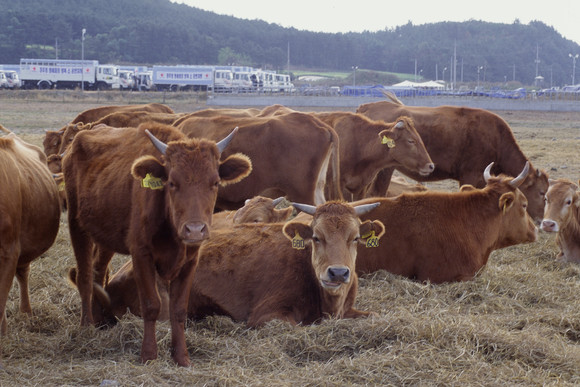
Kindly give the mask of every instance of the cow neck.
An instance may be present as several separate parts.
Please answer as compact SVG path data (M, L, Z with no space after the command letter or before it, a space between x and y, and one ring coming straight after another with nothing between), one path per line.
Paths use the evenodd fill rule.
M497 125L501 127L501 134L500 145L498 151L498 161L496 167L499 167L503 173L512 176L518 176L521 172L525 164L528 160L517 143L509 126L503 120ZM530 162L530 174L534 169Z
M324 290L320 284L319 285L320 294L321 302L321 309L323 318L333 317L342 318L346 312L345 307L346 302L348 295L351 290L351 287L353 283L353 279L351 277L351 282L342 286L347 286L347 289L343 291L338 295L334 295L330 294ZM351 274L354 275L354 272Z

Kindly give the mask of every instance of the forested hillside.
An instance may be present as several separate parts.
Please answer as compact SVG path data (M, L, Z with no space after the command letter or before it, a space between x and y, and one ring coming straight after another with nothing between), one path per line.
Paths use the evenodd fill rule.
M291 69L304 68L349 71L355 65L362 69L417 74L428 79L450 78L454 49L457 57L456 81L472 81L501 82L514 80L526 84L532 84L536 75L536 53L539 59L538 74L545 78L544 86L571 84L572 64L568 54L580 52L579 45L562 37L557 31L541 22L502 24L475 21L395 26L376 32L333 34L302 31L260 21L241 20L162 0L0 0L0 63L11 64L18 63L21 57L60 58L81 59L81 30L86 27L84 58L119 64L238 64L277 70L286 70L289 57Z

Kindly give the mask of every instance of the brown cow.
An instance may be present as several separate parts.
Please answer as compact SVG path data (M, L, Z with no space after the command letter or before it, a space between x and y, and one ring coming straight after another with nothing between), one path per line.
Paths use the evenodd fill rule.
M258 327L271 320L278 319L295 324L312 324L329 317L340 318L367 317L369 313L354 309L358 280L355 270L358 243L366 244L372 240L375 245L384 232L384 225L378 221L361 223L358 216L377 206L373 204L355 207L343 202L329 202L317 207L295 204L297 208L312 215L310 224L294 222L271 224L245 224L217 231L202 245L189 299L188 316L194 320L215 314L226 315L237 321L245 321L251 327ZM109 323L122 316L128 310L137 315L141 314L140 306L132 290L135 285L135 274L129 262L114 275L97 301L106 311L103 322ZM162 289L167 286L160 279L157 286Z
M65 149L62 145L63 137L68 125L81 124L88 124L94 122L111 113L120 111L133 112L141 111L153 113L162 113L171 114L175 113L172 109L165 105L157 103L151 103L147 104L105 106L88 109L78 114L69 124L57 131L46 131L45 137L43 141L44 151L47 156L52 154L61 153L60 149Z
M422 176L428 176L435 168L411 119L403 116L398 118L393 123L386 123L382 121L374 121L362 115L348 112L328 112L324 113L311 113L336 130L340 140L340 182L343 198L363 199L366 187L370 184L377 173L384 168L407 168Z
M578 185L567 179L558 179L556 180L550 180L550 186L546 194L546 201L544 218L541 224L541 229L547 232L557 232L556 241L560 250L557 259L563 262L571 262L580 263L580 198L578 194Z
M334 182L339 182L340 170L338 156L339 143L337 134L333 129L315 117L309 114L296 112L280 116L260 118L236 118L221 116L208 118L202 117L191 117L181 123L178 128L190 137L219 138L236 126L240 127L239 132L230 145L224 156L237 152L245 154L252 160L253 168L251 175L237 185L220 188L216 207L225 210L232 210L242 207L245 200L258 195L273 197L284 195L291 201L313 204L320 204L326 201L324 191L329 163ZM329 196L333 199L342 197L337 185L333 184L334 189Z
M141 362L157 358L157 345L155 337L155 322L161 306L155 284L155 274L170 282L170 292L172 343L172 357L177 364L186 366L190 364L185 342L184 329L188 296L201 242L209 237L209 229L219 186L237 182L249 174L252 165L244 155L233 155L220 162L220 154L225 145L222 141L217 145L212 141L186 138L184 134L169 126L159 124L138 128L116 128L104 127L78 133L63 160L63 170L66 182L69 228L77 265L79 291L81 298L81 325L93 325L92 302L92 281L103 284L109 262L114 252L131 255L136 274L137 291L142 304L144 327ZM93 258L94 246L99 254Z
M28 289L28 279L31 262L47 250L54 243L59 227L60 209L57 189L46 163L46 157L40 148L25 142L12 133L0 139L0 179L3 183L0 190L0 332L3 336L7 331L5 308L14 277L18 280L20 292L20 312L31 313L31 308Z
M285 198L281 197L274 199L258 196L251 199L247 199L243 207L235 211L222 211L213 214L212 225L212 229L231 227L235 224L248 223L272 223L283 222L289 219L293 212L292 207L287 207L279 210L275 207Z
M401 172L418 181L434 181L446 179L456 179L460 185L470 184L480 188L485 185L480 173L489 163L494 162L494 174L504 173L511 176L516 176L528 160L519 147L509 126L500 116L486 110L451 106L427 107L414 107L386 101L360 105L357 112L376 120L394 121L398 116L405 115L413 119L416 129L422 138L426 148L436 166L435 172L427 176L421 176L413 171L401 168ZM543 218L544 196L548 188L548 177L545 172L532 168L531 163L528 176L520 188L529 201L528 212L537 223ZM394 169L386 169L380 172L367 196L384 196Z
M209 108L190 113L184 114L177 120L173 124L174 126L178 126L184 121L191 117L211 117L226 116L234 118L245 118L257 116L260 112L260 109L251 108L243 109L229 108L225 108L217 109Z
M487 186L481 190L471 186L463 186L461 192L441 192L405 193L394 198L368 198L352 204L356 205L379 201L380 206L361 217L361 219L379 219L385 224L385 233L378 248L360 250L357 259L357 271L359 275L382 269L400 275L422 281L437 283L467 280L472 278L487 262L491 251L520 243L534 242L537 238L537 229L526 211L527 199L518 188L527 176L529 167L527 163L519 176L513 179L502 175L495 177L490 175L491 163L483 173Z

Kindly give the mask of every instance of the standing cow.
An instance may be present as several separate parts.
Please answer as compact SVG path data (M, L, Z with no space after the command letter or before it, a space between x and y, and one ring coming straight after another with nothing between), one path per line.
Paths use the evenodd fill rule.
M499 116L486 110L451 106L427 107L413 107L387 101L359 105L357 112L365 115L372 119L392 122L402 115L412 118L429 154L436 166L435 171L427 176L422 176L411 170L403 168L398 169L406 175L418 181L434 181L446 179L456 179L460 185L470 184L480 188L486 186L480 174L490 162L494 162L494 174L504 173L515 177L529 160L520 149L508 124ZM529 201L528 212L537 223L543 218L544 196L548 188L548 177L545 172L535 169L531 164L525 181L519 187ZM389 168L380 172L366 196L384 196L389 184L394 168Z
M45 252L54 242L59 228L60 210L58 191L46 163L46 157L40 148L25 142L12 133L0 139L0 203L0 323L2 335L6 334L7 328L5 309L8 296L14 277L18 280L20 291L20 312L31 313L31 308L28 290L28 279L31 262Z
M366 317L370 313L354 309L358 280L355 270L358 244L375 245L384 232L384 225L379 221L360 221L358 217L378 205L373 203L354 207L344 202L328 202L316 208L308 205L294 204L295 208L310 213L309 223L293 222L273 224L241 224L229 229L218 230L202 245L189 299L188 316L193 319L200 319L213 314L226 315L237 321L245 321L251 327L258 327L273 319L280 319L295 324L312 324L329 317L340 318ZM103 323L113 323L128 310L139 316L142 310L132 289L135 285L135 272L129 261L111 279L104 290L97 286L99 297L95 302L104 309ZM166 289L166 282L158 277L158 288Z
M329 169L332 176L332 189L329 199L341 199L342 195L338 186L340 179L339 152L339 140L335 130L310 114L295 112L273 117L234 118L227 116L203 117L190 117L177 127L188 136L214 139L221 138L231 127L238 126L239 132L224 154L224 158L232 153L239 152L249 156L253 165L252 173L242 182L233 186L220 188L216 205L218 209L229 210L237 209L244 205L245 200L258 195L270 197L286 196L288 200L310 204L321 204L326 201L325 194L326 177Z
M184 329L189 291L201 242L209 237L209 229L219 186L237 182L249 174L251 167L249 160L241 155L233 155L220 162L220 154L231 137L217 145L209 140L189 139L173 127L158 124L139 128L103 128L80 132L63 160L63 170L66 182L69 228L77 265L77 280L81 301L81 325L93 325L92 300L93 279L103 285L109 261L114 253L130 254L135 269L137 289L143 310L144 332L141 354L141 362L156 359L155 323L160 309L160 300L155 284L155 275L159 276L170 283L170 301L172 337L172 357L177 364L187 367L190 363L185 342ZM97 254L93 256L94 246Z
M154 113L163 113L172 114L175 112L166 105L157 103L150 103L148 104L120 105L102 106L85 110L77 115L69 124L74 126L76 124L88 124L96 121L114 112L124 111L127 112L136 112L140 111ZM46 131L44 140L43 141L44 151L47 156L57 153L62 147L64 133L69 125L66 126L57 131Z
M370 184L377 173L384 168L405 168L425 177L434 171L435 167L421 139L414 126L412 119L402 116L392 122L374 121L363 115L347 112L311 113L333 128L337 133L340 140L340 184L344 198L358 200L363 198L366 187Z
M556 241L560 250L557 259L563 262L571 262L580 263L580 198L578 194L578 185L567 179L558 179L556 180L550 180L550 186L546 194L546 201L544 218L541 224L541 229L547 232L557 232Z
M516 178L490 175L491 163L483 173L486 187L478 190L472 186L463 186L460 192L438 192L406 193L394 198L368 198L352 204L365 204L378 201L381 205L360 218L381 220L385 225L385 236L381 239L379 248L359 250L357 272L361 274L383 269L409 278L436 283L470 280L487 262L492 251L519 243L534 242L537 238L537 229L526 211L528 200L518 188L528 176L528 163Z

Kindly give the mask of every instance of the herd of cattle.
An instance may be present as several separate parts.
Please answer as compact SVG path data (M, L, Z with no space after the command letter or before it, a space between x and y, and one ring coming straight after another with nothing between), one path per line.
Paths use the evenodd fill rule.
M580 263L580 203L576 184L567 180L549 180L545 172L534 168L520 149L506 121L489 111L459 107L407 107L395 99L361 105L356 112L303 113L278 105L257 109L208 109L179 115L163 104L110 106L84 111L59 131L46 131L43 150L25 142L9 131L0 140L0 179L5 182L0 190L0 303L2 335L6 333L6 303L14 276L20 283L20 312L31 313L27 284L30 264L55 242L62 210L67 212L70 238L76 261L68 276L77 287L81 298L81 326L113 324L128 311L144 318L141 362L157 358L156 320L170 320L172 359L182 367L190 364L184 333L186 320L221 313L255 328L275 318L295 324L311 324L327 317L343 318L367 316L371 313L354 309L359 275L383 269L415 280L436 283L469 280L486 264L492 250L537 240L537 223L547 232L557 232L561 260ZM456 192L438 192L391 177L395 169L420 182L455 178L462 187ZM109 263L115 253L131 255L131 260L110 276ZM293 205L279 209L283 196Z

